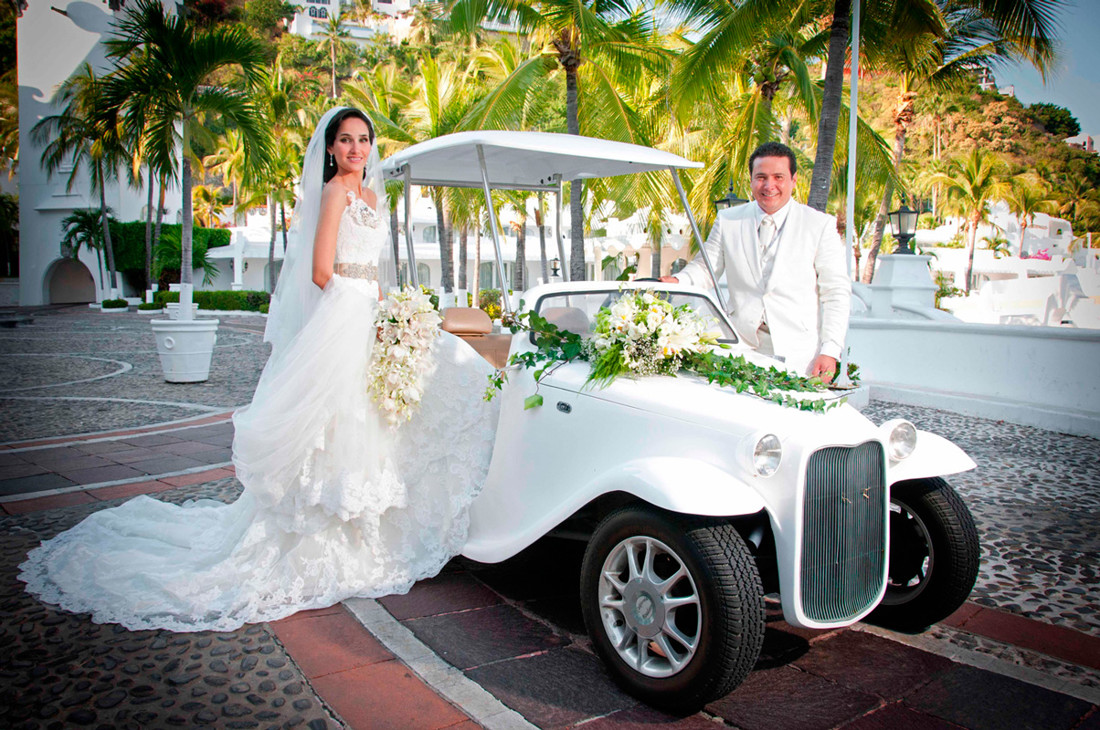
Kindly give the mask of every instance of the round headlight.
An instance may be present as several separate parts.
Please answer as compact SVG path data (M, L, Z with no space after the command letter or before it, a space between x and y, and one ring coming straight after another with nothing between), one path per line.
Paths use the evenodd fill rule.
M888 437L888 446L890 458L895 461L899 461L909 457L915 449L917 441L917 431L912 424L904 420L899 420L893 424Z
M782 459L782 446L778 437L772 434L766 434L757 441L753 451L753 467L757 474L763 477L769 477L777 471Z

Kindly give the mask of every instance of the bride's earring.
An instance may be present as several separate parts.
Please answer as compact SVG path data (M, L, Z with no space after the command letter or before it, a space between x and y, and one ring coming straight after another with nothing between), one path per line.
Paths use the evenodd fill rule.
M335 166L335 163L334 156L331 152L329 155L330 161L330 166Z

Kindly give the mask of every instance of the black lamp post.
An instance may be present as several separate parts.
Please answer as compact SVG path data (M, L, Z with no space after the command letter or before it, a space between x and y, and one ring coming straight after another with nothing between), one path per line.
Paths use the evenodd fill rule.
M720 210L736 207L750 201L738 197L734 191L732 178L731 176L727 193L724 197L714 201L713 202L717 210L722 211Z
M560 260L557 258L552 258L549 263L550 265L550 274L551 278L560 277L561 273L560 264Z
M904 203L900 208L888 214L893 234L898 242L898 247L894 250L895 254L914 254L913 250L909 248L909 243L914 237L919 213L911 209Z

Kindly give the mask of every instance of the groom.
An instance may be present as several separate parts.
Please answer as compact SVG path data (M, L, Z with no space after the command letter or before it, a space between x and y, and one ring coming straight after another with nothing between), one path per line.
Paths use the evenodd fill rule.
M732 321L747 343L765 354L782 357L788 366L804 375L819 376L826 383L831 380L843 347L848 325L851 287L844 260L844 250L836 229L836 219L791 199L797 167L794 153L785 145L771 141L758 147L748 159L754 203L720 211L705 246L718 278L725 271L729 289L729 304ZM662 277L662 281L687 283L706 288L712 284L700 256L696 258L674 277Z

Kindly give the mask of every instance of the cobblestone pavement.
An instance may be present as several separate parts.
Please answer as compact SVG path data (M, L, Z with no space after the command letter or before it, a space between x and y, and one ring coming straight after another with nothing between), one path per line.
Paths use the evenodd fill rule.
M15 517L0 517L0 576L0 726L13 730L72 727L110 727L143 729L164 727L283 728L298 727L316 730L345 726L317 696L267 624L249 625L237 631L178 634L165 631L128 631L116 625L93 624L87 616L63 613L28 596L17 578L17 567L32 547L80 521L92 511L122 502L118 500L93 505L43 511ZM232 501L240 491L234 479L158 494L158 498L173 502L202 497Z
M84 305L35 311L33 324L0 330L0 442L109 430L185 418L234 407L249 402L270 347L262 341L263 318L256 316L221 317L209 381L199 384L170 384L163 381L149 315L130 313L105 315Z

